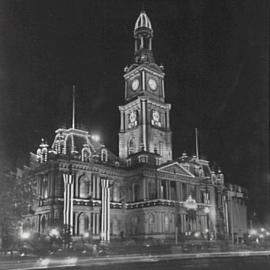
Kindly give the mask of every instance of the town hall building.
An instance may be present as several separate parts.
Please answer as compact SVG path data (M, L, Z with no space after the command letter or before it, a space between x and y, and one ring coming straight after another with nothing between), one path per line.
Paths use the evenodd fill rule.
M46 234L53 228L67 226L73 239L89 232L94 239L105 241L122 238L129 239L143 239L147 238L172 239L177 236L188 236L196 233L202 237L227 238L234 234L242 235L247 232L247 192L243 188L233 185L225 185L222 171L213 172L207 160L201 159L198 155L189 157L185 152L180 158L173 159L172 133L170 123L170 113L171 105L165 102L164 73L164 66L157 65L152 51L153 29L147 14L142 10L135 24L134 33L135 44L134 63L124 69L125 103L120 106L119 154L115 155L94 136L90 132L76 128L74 119L71 127L67 129L56 129L54 141L50 145L43 139L36 153L31 153L30 164L24 171L23 181L30 183L33 193L29 215L25 216L23 229ZM75 110L75 104L73 104L73 114Z

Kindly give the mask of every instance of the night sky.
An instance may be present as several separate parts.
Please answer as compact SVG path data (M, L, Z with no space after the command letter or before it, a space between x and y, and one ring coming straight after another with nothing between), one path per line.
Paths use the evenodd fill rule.
M232 1L202 1L196 0L156 1L133 1L121 0L109 1L1 1L0 26L1 33L0 38L0 151L2 163L15 167L27 163L30 150L35 152L42 137L51 144L57 127L71 127L71 107L72 85L76 84L77 108L77 127L88 130L93 133L99 133L106 146L118 155L118 135L120 120L118 105L124 104L124 88L123 71L125 66L132 64L134 49L133 29L136 20L143 6L151 21L154 32L153 51L157 63L165 66L165 87L166 101L172 104L171 123L173 134L174 158L179 157L185 151L192 156L195 152L195 141L194 130L197 126L199 131L200 155L211 161L216 168L220 167L225 175L225 181L243 185L247 187L258 186L269 177L268 146L268 32L268 1Z

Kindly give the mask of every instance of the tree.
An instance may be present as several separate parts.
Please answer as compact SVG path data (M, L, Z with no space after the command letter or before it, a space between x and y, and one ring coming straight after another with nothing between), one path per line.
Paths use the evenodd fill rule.
M32 195L29 186L23 184L21 180L21 171L17 169L17 172L12 172L7 168L1 167L0 172L0 186L1 184L0 192L0 236L2 239L2 249L9 249L13 248L17 245L19 236L20 228L20 222L22 218L29 210L29 202Z

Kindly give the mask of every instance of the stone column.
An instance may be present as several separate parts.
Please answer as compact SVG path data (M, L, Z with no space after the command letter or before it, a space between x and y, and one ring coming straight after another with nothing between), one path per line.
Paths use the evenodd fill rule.
M69 227L70 229L70 233L72 232L73 226L73 206L74 182L74 178L72 174L70 173L65 173L63 174L64 186L64 225L66 225L68 229Z
M110 199L109 184L109 180L107 179L101 179L101 188L102 196L101 200L102 204L101 215L102 213L101 220L101 234L100 232L101 240L104 241L110 242Z

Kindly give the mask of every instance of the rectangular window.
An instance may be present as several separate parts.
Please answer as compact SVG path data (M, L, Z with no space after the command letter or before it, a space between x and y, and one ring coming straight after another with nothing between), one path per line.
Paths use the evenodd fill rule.
M188 196L188 194L187 185L188 184L184 183L182 185L182 196L184 202L187 198Z
M177 201L175 200L177 200L176 189L176 182L172 181L170 182L171 194L171 200Z
M167 199L167 194L166 181L164 180L162 181L161 182L161 198L163 199Z
M159 142L159 153L162 157L163 155L163 142Z

